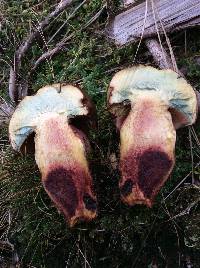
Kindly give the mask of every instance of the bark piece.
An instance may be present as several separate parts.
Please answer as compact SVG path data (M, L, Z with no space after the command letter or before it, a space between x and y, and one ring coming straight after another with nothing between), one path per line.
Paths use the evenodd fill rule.
M163 30L160 21L161 20L166 32L170 32L181 29L184 29L198 25L200 25L200 0L181 0L183 1L175 0L154 0L154 13L152 8L152 1L148 1L147 8L147 13L144 33L143 34L143 38L151 37L157 35L156 27L155 25L154 14L158 25L158 29L161 34L163 34ZM106 29L106 35L110 38L115 41L115 43L121 46L127 43L134 42L139 40L141 36L143 28L146 6L146 1L125 11L115 17L108 25Z

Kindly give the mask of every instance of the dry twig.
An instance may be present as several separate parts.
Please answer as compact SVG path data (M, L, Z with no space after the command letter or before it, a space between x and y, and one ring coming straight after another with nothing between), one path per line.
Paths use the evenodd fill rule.
M70 4L71 4L72 0L61 0L54 10L41 22L40 22L38 26L26 39L19 47L16 51L14 57L14 61L13 65L10 69L9 88L9 95L12 101L16 103L18 102L18 100L24 96L24 92L19 92L21 91L17 84L18 74L21 66L21 62L24 56L28 50L31 46L35 39L39 37L42 30L49 25L49 23L52 19L56 17Z
M50 59L57 54L62 50L64 49L64 47L67 43L74 35L74 33L69 34L71 35L65 37L59 42L56 45L53 49L49 50L41 55L35 62L29 74L29 76L33 74L33 73L41 63L50 58ZM106 6L107 5L103 5L103 7L87 22L77 31L79 32L83 30L92 24L100 15ZM79 6L80 8L80 5ZM76 9L77 11L77 8ZM73 13L74 15L74 12ZM49 44L49 41L48 42Z
M29 76L34 72L41 63L50 58L50 59L57 54L63 49L66 44L66 42L74 35L72 34L70 35L66 38L63 39L58 43L56 45L53 49L49 50L41 55L35 62L34 65L31 70Z

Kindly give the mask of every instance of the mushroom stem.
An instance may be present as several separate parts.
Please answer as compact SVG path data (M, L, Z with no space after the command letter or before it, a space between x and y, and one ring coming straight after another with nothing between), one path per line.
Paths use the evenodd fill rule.
M89 170L86 158L87 140L84 134L79 130L69 124L65 115L50 113L41 116L39 125L37 127L35 141L35 155L36 161L42 175L42 182L47 193L57 206L64 214L68 221L70 226L72 226L78 221L82 219L88 221L92 219L96 216L96 198L93 192L92 179Z
M175 160L174 156L174 152L176 137L176 132L173 125L171 115L166 104L154 95L148 94L147 93L137 99L134 105L132 105L131 110L122 125L120 131L121 144L120 149L120 167L122 175L119 185L120 186L121 196L122 200L130 205L139 204L144 204L151 208L154 198L168 177L173 168Z

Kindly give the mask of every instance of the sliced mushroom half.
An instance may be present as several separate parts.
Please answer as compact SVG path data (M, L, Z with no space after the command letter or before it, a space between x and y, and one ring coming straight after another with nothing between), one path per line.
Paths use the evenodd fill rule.
M90 99L78 88L70 85L64 85L57 84L41 88L36 95L25 97L20 103L16 109L11 119L9 127L9 134L12 147L18 152L31 133L35 132L35 158L42 176L42 182L46 191L59 210L63 212L70 226L81 220L89 221L96 216L96 198L93 189L93 185L86 157L86 154L89 148L89 143L83 130L86 124L88 119L91 119L94 112Z
M194 91L190 84L184 79L179 77L177 73L171 70L161 70L151 67L141 65L136 67L128 68L118 72L112 79L108 91L108 107L115 119L116 125L120 132L120 162L121 178L119 183L122 200L129 205L140 204L144 204L151 207L154 199L160 189L169 176L173 168L175 161L174 153L176 138L176 129L182 127L193 124L195 122L197 114L197 99Z

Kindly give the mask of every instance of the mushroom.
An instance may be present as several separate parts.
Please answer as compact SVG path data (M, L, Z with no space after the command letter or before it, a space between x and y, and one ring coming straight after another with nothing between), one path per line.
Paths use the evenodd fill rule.
M122 201L130 205L139 204L144 204L151 208L156 195L169 176L173 168L175 161L174 153L176 137L176 129L195 123L197 112L197 101L195 93L192 87L182 78L175 72L171 70L161 70L151 67L140 65L122 70L115 74L110 83L108 91L108 107L110 111L114 116L117 128L120 132L120 164L121 178L119 184Z
M26 96L20 103L16 109L10 121L9 128L9 134L12 147L19 152L31 133L35 133L35 159L41 173L43 186L48 194L59 210L63 212L70 226L81 220L90 221L96 216L96 198L93 191L92 180L87 162L86 155L89 149L89 143L83 129L86 129L87 121L90 122L95 111L89 98L78 88L70 85L66 85L54 84L55 85L46 86L40 89L35 96Z

